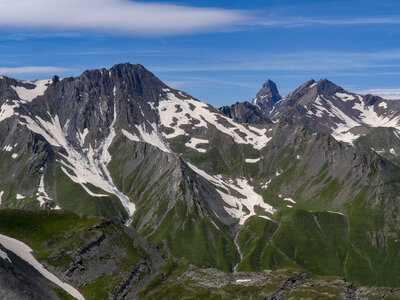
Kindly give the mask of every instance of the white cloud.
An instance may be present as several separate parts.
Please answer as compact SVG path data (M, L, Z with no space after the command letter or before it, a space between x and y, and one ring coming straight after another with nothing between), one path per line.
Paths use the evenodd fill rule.
M150 2L140 2L124 0L0 0L0 27L4 27L24 29L67 30L92 30L126 34L153 35L166 35L188 33L220 28L241 24L253 18L248 13L243 11L212 8L205 8Z
M69 69L51 66L24 66L22 67L0 67L0 74L7 75L11 75L32 74L53 74L59 72L63 72L71 70Z
M400 17L383 17L336 19L311 18L307 17L271 16L265 17L266 12L261 12L205 7L198 7L173 4L166 4L158 2L144 2L128 0L0 0L0 28L6 29L8 28L26 30L39 29L48 33L65 34L65 31L86 30L111 33L160 36L229 29L249 30L254 27L294 27L324 25L363 25L400 24Z
M400 100L400 88L390 88L388 89L370 89L358 91L357 93L362 94L368 94L377 95L385 99L394 100Z

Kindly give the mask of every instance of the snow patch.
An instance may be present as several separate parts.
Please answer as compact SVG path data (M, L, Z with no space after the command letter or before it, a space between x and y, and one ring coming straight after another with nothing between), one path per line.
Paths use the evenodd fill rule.
M397 155L394 149L395 148L391 148L389 151L391 154L396 155Z
M37 194L36 192L37 199L39 202L39 206L41 206L47 201L52 201L52 200L48 195L45 190L44 179L44 174L42 174L39 185L38 190Z
M198 148L197 147L198 144L208 144L209 142L209 141L205 139L193 138L195 137L191 138L189 142L185 143L185 146L193 149L201 153L205 153L207 151L206 149Z
M4 259L2 260L8 260L11 264L11 261L8 256L6 252L5 252L0 249L0 258Z
M219 230L221 229L216 225L214 221L210 219L211 223Z
M32 254L32 249L24 243L20 241L10 237L0 234L0 242L3 246L3 247L12 252L28 263L46 278L64 290L69 294L79 300L84 300L85 298L75 288L68 284L62 281L53 274L46 270L43 265L36 260Z
M250 279L238 279L237 278L236 283L242 283L249 282L252 280Z
M263 189L267 189L268 186L272 180L273 179L269 179L264 185L263 184L261 188Z
M2 149L7 152L8 152L12 151L13 147L14 146L9 145L7 146L6 146Z
M48 80L42 80L34 81L30 82L30 81L23 83L29 83L35 85L35 88L31 89L28 89L22 86L11 86L12 89L14 89L20 99L25 101L30 102L37 97L43 95L47 89L49 84L51 84L52 80L50 79L46 79Z
M335 95L339 98L343 100L344 102L353 100L356 98L353 95L345 93L341 93L337 92Z
M355 103L353 107L353 109L359 110L360 112L360 116L361 122L365 124L366 125L373 127L392 127L398 129L400 129L399 123L400 119L400 116L394 116L395 112L391 115L382 116L378 116L376 112L374 111L374 107L372 106L367 106L363 105L360 101L360 103Z
M298 161L300 159L300 155L297 155L296 158Z
M14 109L19 107L19 104L17 100L11 101L7 100L7 101L3 103L0 109L0 122L16 114ZM8 103L11 102L11 104Z
M17 200L23 199L26 197L20 194L17 194L16 197Z
M246 178L241 178L224 180L221 175L209 175L204 171L189 163L187 163L195 172L216 186L224 189L227 193L223 192L217 188L216 190L220 195L223 201L224 201L230 206L225 206L225 210L233 217L239 219L239 224L243 225L246 220L251 216L256 215L255 206L259 206L272 215L276 211L270 204L265 203L261 195L257 194L252 186L250 186ZM250 211L250 213L245 212L244 210Z
M383 107L381 108L387 109L387 103L383 101L380 103L379 103L378 107Z
M256 162L260 161L260 158L253 159L247 158L245 160L246 163L258 163Z
M157 125L155 124L150 124L152 128L152 132L147 132L143 125L135 125L138 130L140 134L140 140L147 143L152 145L158 148L164 152L171 153L171 151L169 147L165 142L163 138L157 129Z
M83 146L86 137L89 132L88 128L85 128L81 134L80 135L81 145Z
M318 95L316 99L313 103L313 104L317 111L315 114L318 117L322 118L324 115L324 113L328 114L330 117L334 117L334 115L332 112L325 108L324 103L323 105L322 100L323 100L327 101L324 98L319 95Z
M316 82L312 84L308 87L311 88L317 85L319 83L317 82Z
M2 202L2 196L4 195L4 191L0 191L0 206Z
M135 135L134 135L131 133L123 129L122 130L123 135L129 139L129 140L137 142L140 142L140 138Z
M296 203L292 198L288 197L287 197L282 200L287 201L288 201L292 203Z
M17 153L13 153L12 156L13 160L14 159L18 157L18 154Z
M334 211L327 211L330 213L342 215L345 215L343 213Z
M164 133L164 136L168 139L187 134L181 127L183 125L188 125L193 128L208 128L213 125L219 131L232 137L236 143L243 144L249 144L258 150L263 149L271 138L265 135L267 129L262 129L237 123L231 119L219 113L211 106L202 102L189 98L183 100L176 97L173 93L167 92L167 97L159 102L158 110L160 117L161 124L166 127L174 129L174 132L169 134Z

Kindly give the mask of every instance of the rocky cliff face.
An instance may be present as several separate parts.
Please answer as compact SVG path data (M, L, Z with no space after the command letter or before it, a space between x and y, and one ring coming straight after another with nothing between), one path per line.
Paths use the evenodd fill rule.
M2 246L0 246L0 253L4 254L0 257L0 295L1 299L41 299L45 298L50 299L60 299L67 294L56 285L44 277L34 268L24 260Z
M240 103L242 102L238 102L230 106L225 106L218 108L222 113L235 121L242 123L255 124L265 125L266 124L271 124L272 122L266 115L262 114L258 107L253 105L248 102Z

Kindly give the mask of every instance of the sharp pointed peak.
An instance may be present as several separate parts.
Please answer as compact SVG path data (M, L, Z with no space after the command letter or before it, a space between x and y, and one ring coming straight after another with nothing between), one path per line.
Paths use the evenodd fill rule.
M252 103L253 105L264 106L269 104L273 104L280 100L282 98L275 83L270 79L268 79L262 86L260 90L257 94Z
M267 79L265 83L264 82L263 87L274 86L276 87L276 83L270 79Z

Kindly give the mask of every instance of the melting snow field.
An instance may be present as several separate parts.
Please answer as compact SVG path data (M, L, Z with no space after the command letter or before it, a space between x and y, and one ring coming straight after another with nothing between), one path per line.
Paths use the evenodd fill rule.
M349 131L353 128L360 126L379 127L393 127L400 131L400 116L397 116L395 112L378 115L373 105L369 106L364 105L362 96L356 96L345 93L337 93L334 95L343 101L353 103L352 111L351 115L347 114L336 106L333 102L328 99L326 99L322 96L318 95L316 99L312 104L316 110L316 113L310 110L306 113L322 118L330 117L339 119L339 122L335 122L334 127L332 130L332 136L337 140L352 144L354 140L361 137ZM387 102L381 102L377 106L387 109Z
M164 152L171 153L171 150L170 150L168 145L164 142L163 138L159 132L157 128L156 124L150 124L152 128L152 132L147 132L145 128L141 125L137 125L135 126L136 128L139 132L139 136L137 136L123 129L122 130L122 134L128 138L129 140L137 142L144 142L152 145L158 148Z
M12 101L8 100L6 100L2 105L0 109L0 122L14 115L15 113L14 109L19 107L19 102L16 100Z
M12 89L14 89L20 99L26 101L26 102L30 102L34 99L39 96L41 96L44 94L48 87L48 85L52 83L52 79L48 79L44 80L32 81L27 81L23 83L29 83L35 85L35 88L31 89L28 89L24 87L20 86L11 86Z
M28 263L33 267L41 274L46 278L64 290L69 294L74 297L80 300L84 300L84 297L75 288L68 284L62 281L43 267L44 266L40 263L33 257L31 248L22 242L4 235L0 234L0 242L3 246L5 248L12 252ZM8 260L9 260L8 256L2 251L0 251L4 253L2 256L0 252L0 256L4 258L4 254L6 255Z
M135 205L131 203L128 197L119 191L112 181L111 176L107 168L107 165L111 159L108 149L115 135L114 125L116 118L116 111L114 108L114 119L110 127L110 134L103 140L98 148L92 149L91 145L85 149L81 144L82 150L78 152L68 141L67 130L62 128L57 115L49 122L45 121L39 117L33 119L27 116L21 116L26 126L31 130L43 136L51 145L65 148L67 155L60 154L64 159L60 161L63 165L62 169L64 173L70 177L72 181L78 183L91 195L95 197L103 197L108 195L93 193L84 183L89 183L105 191L117 196L131 217L135 210Z
M192 128L199 127L206 127L213 126L218 130L232 137L238 144L250 144L257 150L264 148L270 139L266 135L267 129L261 129L249 126L247 127L241 124L235 122L231 119L213 111L212 107L202 102L189 98L182 100L176 97L169 89L164 89L167 93L167 98L159 102L158 110L159 112L161 124L166 127L174 129L174 132L169 134L163 134L168 139L170 139L181 135L185 135L187 133L179 126L186 125L191 125Z
M228 191L229 193L222 192L221 190L217 189L222 198L229 206L225 206L225 210L233 217L239 219L239 224L243 225L247 218L256 214L255 210L255 206L259 206L272 215L276 211L270 204L265 203L261 195L257 194L252 186L251 187L245 178L239 178L235 180L229 180L228 182L224 180L221 175L214 176L210 175L193 165L189 163L187 164L198 174L216 186ZM235 192L241 196L232 195L231 192ZM250 213L245 212L244 209L247 209Z

